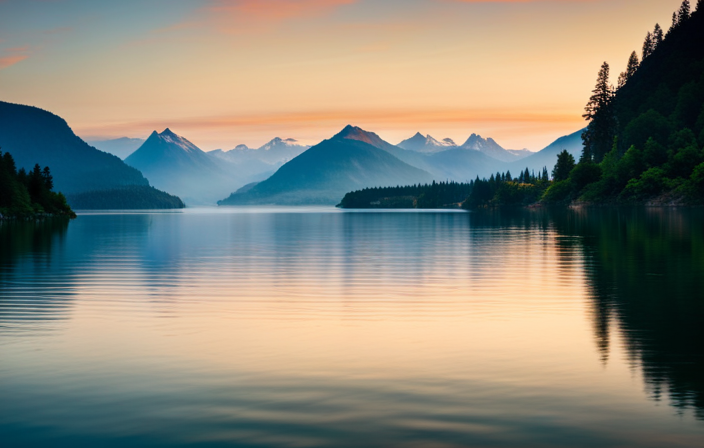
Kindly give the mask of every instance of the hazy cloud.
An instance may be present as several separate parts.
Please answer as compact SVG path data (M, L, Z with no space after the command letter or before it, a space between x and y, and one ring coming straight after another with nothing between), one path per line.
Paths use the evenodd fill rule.
M313 17L328 13L338 7L355 3L358 0L214 0L208 10L212 14L221 30L231 32L238 32L273 25L291 19Z
M4 49L0 51L0 70L4 69L13 65L29 57L29 46L23 46L21 47L17 47Z

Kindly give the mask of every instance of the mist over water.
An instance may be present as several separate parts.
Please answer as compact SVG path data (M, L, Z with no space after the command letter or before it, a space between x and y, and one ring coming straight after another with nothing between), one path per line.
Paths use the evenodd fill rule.
M70 223L0 224L0 439L9 446L442 446L699 446L704 444L704 303L704 229L701 212L651 209L473 213L455 212L345 212L329 208L241 208L237 209L189 209L177 212L83 214Z

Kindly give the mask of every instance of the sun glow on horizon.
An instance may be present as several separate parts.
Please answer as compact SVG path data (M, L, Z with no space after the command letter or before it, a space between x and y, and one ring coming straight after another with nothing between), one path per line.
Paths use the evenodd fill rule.
M82 0L38 4L11 0L0 3L0 80L2 100L38 106L64 117L77 134L85 138L144 137L157 128L172 127L205 150L230 149L241 143L256 147L274 137L292 137L313 145L351 123L374 132L394 144L420 131L438 138L466 139L472 132L495 139L506 148L539 150L557 138L584 127L581 114L601 62L608 59L617 73L657 20L664 26L680 0L555 1L351 0L220 0L99 3Z

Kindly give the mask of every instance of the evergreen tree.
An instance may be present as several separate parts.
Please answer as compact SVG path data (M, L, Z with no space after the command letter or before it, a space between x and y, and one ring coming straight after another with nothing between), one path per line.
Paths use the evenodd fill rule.
M610 151L615 137L616 121L613 108L614 89L609 82L609 73L610 69L608 63L604 62L599 72L596 86L590 99L585 108L585 114L582 116L590 123L582 135L584 148L581 160L588 161L592 160L598 163L603 159L604 155Z
M544 167L542 173L542 181L546 182L549 181L549 176L548 172L547 167Z
M570 172L574 169L575 165L575 160L573 156L567 150L563 150L562 152L558 154L557 163L554 168L552 174L553 180L557 182L566 180L569 178Z
M670 30L669 28L668 34L670 33L677 27L678 23L678 17L677 12L673 12L672 17L672 24Z
M524 183L526 183L526 184L531 182L531 176L530 172L528 168L527 167L524 173Z
M648 32L644 41L642 49L642 59L644 60L652 54L654 47L654 40L653 36L651 32Z
M511 175L510 170L506 172L506 178L507 182L512 182L513 180L513 179ZM704 1L704 0L701 0L703 1Z
M664 40L663 31L659 24L657 22L654 29L653 36L654 48L657 48L662 42Z
M52 190L54 185L53 182L53 176L51 175L49 167L48 166L43 169L42 174L42 179L43 179L46 190L50 191Z
M681 25L682 24L690 18L691 13L691 9L689 0L684 0L677 14L677 25Z
M629 58L627 66L626 71L621 73L618 80L618 87L620 88L624 86L628 80L634 76L637 71L639 67L640 63L637 54L634 50Z

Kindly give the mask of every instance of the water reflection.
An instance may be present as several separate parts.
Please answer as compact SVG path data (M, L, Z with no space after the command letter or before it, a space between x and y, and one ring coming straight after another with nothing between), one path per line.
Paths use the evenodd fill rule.
M566 217L558 215L552 219L561 233L582 236L585 255L589 261L587 269L589 291L593 297L595 328L602 352L606 354L609 349L609 334L615 327L621 332L631 356L641 367L653 398L659 399L664 389L678 408L694 407L700 419L704 418L704 216L701 210L653 209L632 209L576 210Z
M630 215L626 212L540 211L501 211L493 213L344 213L334 210L243 210L222 212L190 210L180 213L84 215L60 231L32 237L49 243L2 252L0 287L3 316L20 315L27 306L6 295L57 304L70 296L70 314L47 306L42 316L63 316L48 334L36 319L19 327L0 316L0 440L9 446L45 446L61 442L73 446L598 446L693 446L704 440L704 428L688 411L674 419L669 405L655 406L642 392L640 373L664 403L701 408L698 377L701 336L695 325L702 318L696 299L701 287L701 234L696 215Z
M665 392L677 408L694 408L699 419L704 418L704 211L696 209L658 208L578 208L574 209L499 210L474 213L471 218L472 228L539 229L544 232L556 231L555 243L559 257L573 261L576 249L583 254L584 267L591 304L590 310L596 344L604 363L608 363L613 331L619 332L634 368L642 369L651 398L659 401Z
M56 270L56 253L65 249L65 239L69 221L65 219L48 219L35 221L0 221L0 332L9 330L21 331L51 328L51 321L68 318L72 305L70 287ZM50 292L41 293L42 288Z

